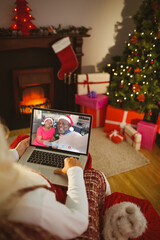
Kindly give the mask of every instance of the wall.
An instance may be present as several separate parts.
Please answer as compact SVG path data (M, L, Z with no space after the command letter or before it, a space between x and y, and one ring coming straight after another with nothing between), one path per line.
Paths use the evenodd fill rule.
M128 33L134 29L134 24L131 18L137 11L142 1L142 0L69 0L27 0L28 4L32 11L32 14L35 19L33 22L37 27L42 26L47 26L52 25L56 27L61 23L63 28L70 25L79 26L92 27L92 30L88 33L92 36L89 38L85 38L83 48L84 56L82 62L82 72L88 72L101 71L102 67L111 60L111 56L118 55L122 53L124 45L124 41L128 39ZM16 0L6 0L4 1L0 0L0 27L5 27L7 28L13 24L12 19L14 15L13 10L14 9Z

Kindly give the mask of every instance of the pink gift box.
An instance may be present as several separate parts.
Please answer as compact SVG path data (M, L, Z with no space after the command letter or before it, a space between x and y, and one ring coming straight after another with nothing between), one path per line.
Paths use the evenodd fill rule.
M97 94L97 97L95 98L88 97L88 95L84 94L86 95L81 95L75 94L75 103L80 105L83 106L88 107L92 109L97 110L102 108L108 104L108 96L101 94Z
M155 142L157 130L157 125L155 124L143 121L139 121L137 125L137 130L142 136L141 147L149 150L152 150L153 147Z

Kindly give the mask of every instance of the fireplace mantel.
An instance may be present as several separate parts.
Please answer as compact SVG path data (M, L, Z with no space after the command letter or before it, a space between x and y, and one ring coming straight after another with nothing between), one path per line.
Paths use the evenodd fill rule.
M1 37L0 40L0 52L14 50L19 50L33 48L51 48L51 45L55 42L59 40L64 37L69 36L73 48L78 60L79 64L79 66L77 70L76 69L76 73L81 73L81 68L82 56L84 55L82 51L83 39L85 37L90 37L90 35L86 34L87 35L71 34L67 34L69 35L63 34L54 34L56 35L48 36L33 36L25 37L21 36L17 37Z
M16 50L30 48L50 48L53 43L66 36L69 36L71 40L73 47L76 53L80 53L79 50L79 44L80 46L82 45L83 37L88 37L91 35L83 35L73 34L69 35L59 34L54 34L56 35L48 36L38 36L20 37L1 37L0 40L0 51Z

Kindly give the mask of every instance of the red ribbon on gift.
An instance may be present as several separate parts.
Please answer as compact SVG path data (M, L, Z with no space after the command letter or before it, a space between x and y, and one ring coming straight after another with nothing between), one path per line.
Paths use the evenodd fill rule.
M82 82L78 82L78 84L83 84L85 88L86 83L87 85L87 90L89 94L90 91L90 86L88 85L93 84L100 84L109 83L109 81L93 82L89 82L89 77L87 73L86 75L86 79Z
M131 137L131 138L135 143L135 135L139 132L135 132Z
M142 142L135 142L135 135L139 133L137 132L136 132L131 136L126 132L123 133L125 134L129 137L130 137L133 142L132 141L132 145L133 147L133 143L134 143L138 144Z
M113 131L107 133L107 137L115 143L119 143L124 140L125 140L125 136L118 131L117 130L113 130Z

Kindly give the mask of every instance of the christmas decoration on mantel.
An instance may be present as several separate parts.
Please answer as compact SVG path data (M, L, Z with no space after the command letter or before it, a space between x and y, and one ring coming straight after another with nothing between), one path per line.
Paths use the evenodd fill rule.
M112 58L113 62L111 64L107 64L104 68L104 71L111 73L111 83L107 95L109 95L109 101L112 106L126 110L138 110L140 113L145 112L145 120L148 121L155 122L159 111L160 111L160 0L144 0L141 5L139 10L133 19L135 24L136 28L132 33L129 33L129 39L126 43L125 50L124 48L123 56L116 56Z
M57 35L63 35L61 36L70 35L80 35L84 36L88 34L88 31L92 29L91 27L87 28L83 26L78 27L74 26L70 26L63 28L60 23L58 27L56 27L52 25L45 27L38 27L35 29L29 29L29 36L42 37L52 36ZM4 28L0 28L0 37L22 37L22 31L17 29Z
M21 32L23 36L29 36L30 34L30 30L32 29L36 29L37 27L30 21L34 19L30 12L32 10L27 6L28 2L24 0L18 0L14 3L18 6L16 8L15 6L14 10L13 10L16 14L13 19L15 22L11 27L11 29L16 30L22 31Z
M61 68L58 72L57 75L60 80L64 80L65 76L70 74L76 70L78 66L78 61L75 53L72 47L72 45L69 37L65 37L52 44L52 49L53 49L55 53L58 57L61 63Z
M92 29L91 27L87 28L83 26L77 27L72 25L64 28L63 29L60 23L58 27L52 26L54 25L36 27L36 26L30 21L35 19L30 12L33 11L27 6L28 2L25 0L16 0L15 4L18 5L14 8L13 12L16 14L12 20L16 22L9 28L0 28L0 37L19 37L28 36L26 37L32 36L39 37L57 35L63 35L61 36L70 35L83 35L83 36L87 35L88 31Z

